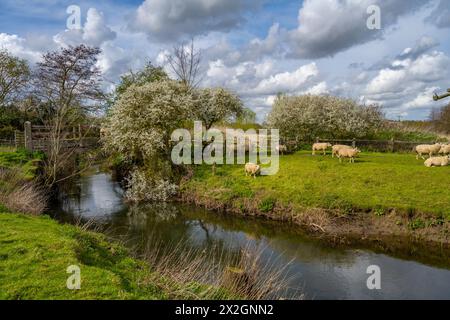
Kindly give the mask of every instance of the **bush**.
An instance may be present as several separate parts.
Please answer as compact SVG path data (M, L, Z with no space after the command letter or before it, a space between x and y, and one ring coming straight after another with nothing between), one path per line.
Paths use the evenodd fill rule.
M311 141L318 137L325 139L334 139L363 138L379 130L383 125L385 120L380 108L377 106L362 106L350 99L346 99L330 96L315 96L311 95L297 96L285 96L281 95L275 101L272 110L268 117L268 124L273 128L279 129L282 137L289 138L294 138L298 140L307 140Z

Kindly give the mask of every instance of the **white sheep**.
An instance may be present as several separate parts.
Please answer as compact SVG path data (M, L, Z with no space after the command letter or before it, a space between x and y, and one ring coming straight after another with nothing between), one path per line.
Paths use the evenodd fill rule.
M446 155L450 155L450 144L446 145L442 145L440 150L439 153L440 154Z
M347 145L334 145L332 148L332 156L333 158L338 155L338 151L341 149L352 149L352 147Z
M314 143L312 147L312 155L315 155L316 153L316 151L322 151L324 156L325 154L326 156L326 152L328 148L332 147L333 146L329 143Z
M280 154L285 155L283 154L287 153L288 150L286 145L282 145L282 144L278 146L277 145L276 149Z
M418 161L419 157L419 156L423 159L425 159L423 155L428 153L429 157L432 157L433 155L437 155L441 149L441 144L439 143L437 143L433 145L418 145L415 149L415 150L417 154L416 158Z
M260 169L261 169L260 165L259 165L252 163L249 163L245 164L245 173L247 177L249 174L255 178L260 173Z
M426 167L439 167L439 166L443 167L444 166L448 166L450 163L450 159L448 156L445 156L441 157L432 157L426 160L424 164L425 164Z
M356 162L355 161L355 157L361 152L358 148L341 148L343 149L339 149L337 155L338 157L340 162L342 162L342 158L349 158L349 162L352 163Z

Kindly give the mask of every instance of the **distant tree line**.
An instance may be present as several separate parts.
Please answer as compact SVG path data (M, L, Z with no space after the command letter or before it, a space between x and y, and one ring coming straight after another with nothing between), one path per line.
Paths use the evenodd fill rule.
M430 120L435 130L442 133L446 134L450 134L450 104L447 105L440 108L436 108L432 110L430 116Z

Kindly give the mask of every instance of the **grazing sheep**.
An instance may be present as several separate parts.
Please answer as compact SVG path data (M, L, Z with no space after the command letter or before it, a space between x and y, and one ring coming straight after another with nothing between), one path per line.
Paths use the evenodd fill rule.
M432 157L433 155L437 155L441 149L441 144L439 143L437 143L433 145L420 145L415 148L415 150L417 154L416 158L418 161L419 157L419 156L423 159L425 159L423 155L428 153L429 157Z
M439 153L440 154L446 155L450 155L450 145L442 145L440 150Z
M312 147L312 155L315 155L316 153L316 151L322 151L324 156L325 154L326 156L326 152L328 148L332 147L333 146L329 143L314 143Z
M245 165L245 173L247 177L249 174L255 178L256 178L256 174L257 176L260 172L260 168L261 169L260 165L259 165L252 163L248 163L246 164Z
M338 157L340 162L342 162L342 158L349 158L349 162L354 164L355 160L354 158L361 152L358 148L342 148L341 150L340 148L337 154Z
M288 150L286 145L282 145L282 144L278 146L277 145L276 150L283 155L286 153L287 153Z
M352 149L352 147L347 145L334 145L332 148L332 157L335 158L333 157L337 156L339 150L342 149Z
M447 166L450 164L450 160L448 156L443 156L445 157L432 157L426 160L424 164L425 164L426 167L432 167Z

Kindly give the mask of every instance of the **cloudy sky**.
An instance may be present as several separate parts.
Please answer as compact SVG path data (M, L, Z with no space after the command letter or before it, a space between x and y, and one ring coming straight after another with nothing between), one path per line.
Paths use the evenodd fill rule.
M203 86L224 86L240 95L246 105L256 111L260 120L266 116L277 93L302 94L330 94L353 98L368 104L375 103L381 104L390 118L425 119L432 107L440 104L432 101L433 92L446 90L450 85L450 0L204 0L100 0L96 1L36 0L0 0L0 47L34 63L40 59L41 53L62 46L83 43L100 47L103 51L98 63L105 76L105 84L110 90L124 72L141 67L148 60L158 65L166 65L166 56L173 46L194 37L197 45L202 51ZM80 6L82 28L67 30L68 7L72 5ZM381 30L367 28L368 8L377 4L381 10Z

